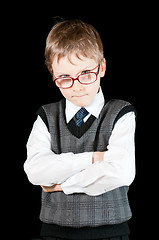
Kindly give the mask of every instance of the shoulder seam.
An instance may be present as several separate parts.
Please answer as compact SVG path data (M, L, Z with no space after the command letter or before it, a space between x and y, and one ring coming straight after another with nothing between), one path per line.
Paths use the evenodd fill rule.
M43 107L40 107L37 112L37 115L39 115L45 124L49 132L49 126L47 118L45 111Z
M117 115L115 119L113 125L113 129L115 125L118 120L124 115L129 112L134 112L136 116L136 111L134 107L130 104L131 105L128 105L122 108L118 114Z

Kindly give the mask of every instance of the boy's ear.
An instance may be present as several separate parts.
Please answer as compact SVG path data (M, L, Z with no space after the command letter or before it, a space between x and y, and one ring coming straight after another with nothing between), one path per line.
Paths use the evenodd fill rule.
M106 60L107 59L103 58L100 69L100 77L104 77L106 70Z

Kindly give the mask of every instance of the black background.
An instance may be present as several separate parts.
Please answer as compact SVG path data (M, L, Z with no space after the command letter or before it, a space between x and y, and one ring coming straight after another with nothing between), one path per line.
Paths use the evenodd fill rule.
M2 188L2 193L7 211L3 219L5 226L5 232L6 236L12 235L16 239L28 240L39 235L41 224L39 218L41 190L40 187L31 185L28 181L23 169L23 165L26 159L26 143L36 117L36 111L41 105L58 100L62 97L58 90L53 84L49 73L44 64L44 54L45 42L47 35L53 24L53 17L60 16L66 19L74 18L78 18L91 24L97 29L101 36L103 42L105 55L107 62L107 70L106 75L102 80L102 87L104 94L129 101L133 104L137 111L136 148L136 177L129 191L129 200L133 214L133 218L129 222L131 233L131 240L143 239L143 233L147 236L148 232L147 223L147 215L150 210L144 207L148 200L146 185L147 178L145 173L148 168L147 156L145 153L148 147L148 143L145 132L145 120L146 110L145 103L148 95L147 88L147 83L143 75L143 61L145 57L145 48L143 43L149 15L145 13L144 6L140 6L133 4L113 5L103 4L99 2L88 4L73 2L73 4L62 3L53 5L47 2L35 5L24 3L11 5L6 6L3 13L4 17L2 24L4 27L4 33L1 38L4 42L1 46L5 56L2 60L4 64L5 78L5 86L3 95L4 119L8 130L5 134L4 144L6 148L5 155L5 159L6 167L4 172L5 176ZM8 193L3 193L4 188Z

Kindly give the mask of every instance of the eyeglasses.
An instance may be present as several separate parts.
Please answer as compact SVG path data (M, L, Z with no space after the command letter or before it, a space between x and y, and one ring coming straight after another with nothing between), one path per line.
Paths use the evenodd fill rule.
M94 83L97 79L98 73L99 75L100 64L94 68L90 70L85 73L80 74L77 78L65 77L58 77L60 78L53 79L53 81L56 85L58 88L65 89L71 88L73 85L75 80L77 80L82 84L86 85ZM98 68L97 72L93 72L91 71L97 68L98 66Z

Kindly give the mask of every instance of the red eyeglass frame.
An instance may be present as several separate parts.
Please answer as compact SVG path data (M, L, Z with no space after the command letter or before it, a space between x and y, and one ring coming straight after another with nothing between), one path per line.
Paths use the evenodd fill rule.
M94 83L96 81L97 81L97 77L99 73L100 65L99 63L96 67L90 70L91 71L97 68L98 66L98 68L97 72L88 72L88 73L92 73L96 75L96 80L92 82L90 83L82 83L79 81L79 77L83 75L88 74L86 73L78 75L78 77L76 78L69 77L67 78L72 80L72 85L70 87L64 88L57 86L56 82L58 79L62 79L62 77L61 77L54 79L53 80L54 75L52 78L53 81L55 85L59 88L64 89L68 89L72 87L74 83L75 80L78 80L81 84L86 85L88 85Z

